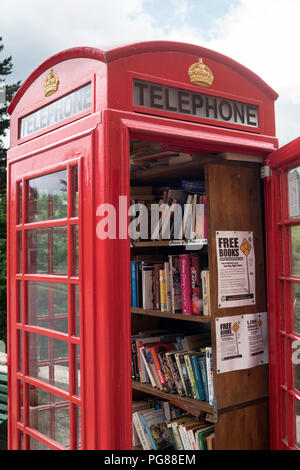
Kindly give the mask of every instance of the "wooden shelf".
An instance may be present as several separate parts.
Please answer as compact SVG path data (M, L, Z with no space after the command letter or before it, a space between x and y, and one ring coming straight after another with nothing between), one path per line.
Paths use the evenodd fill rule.
M202 401L180 396L181 395L163 392L155 388L148 384L141 383L133 380L132 383L132 389L139 391L165 399L172 402L174 404L178 403L180 405L189 407L203 411L208 413L213 414L214 410L213 406L212 406L207 402Z
M208 323L212 322L210 317L201 315L197 315L175 314L171 312L163 312L159 310L145 310L141 308L133 307L131 307L131 313L135 314L165 318L169 318L179 320L196 322L201 323Z
M184 247L187 249L200 249L207 245L207 239L195 239L193 240L167 240L147 241L143 241L131 242L131 247L134 248L157 247Z

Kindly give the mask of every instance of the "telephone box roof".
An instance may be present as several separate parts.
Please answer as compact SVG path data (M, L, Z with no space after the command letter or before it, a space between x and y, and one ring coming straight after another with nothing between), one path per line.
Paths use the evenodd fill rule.
M118 60L132 56L141 54L161 52L180 53L202 56L209 58L235 70L238 74L242 75L259 88L274 101L278 98L278 94L258 76L253 72L244 66L232 59L215 51L196 45L178 42L166 41L151 41L147 42L141 42L112 49L106 52L96 48L86 47L77 47L64 50L50 57L35 69L24 82L19 89L8 108L9 114L12 114L16 106L26 91L37 78L45 71L59 63L72 59L85 58L97 60L108 64Z

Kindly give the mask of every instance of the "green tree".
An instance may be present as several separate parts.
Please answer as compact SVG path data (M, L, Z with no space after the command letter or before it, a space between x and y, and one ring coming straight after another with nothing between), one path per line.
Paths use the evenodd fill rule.
M9 117L7 113L7 108L15 93L20 86L20 82L10 85L5 85L5 98L4 102L0 102L0 340L4 340L6 343L6 172L7 150L5 147L3 140L9 127ZM12 73L13 64L12 61L12 56L0 60L0 87L5 81L6 77ZM2 40L0 36L0 59L4 48Z

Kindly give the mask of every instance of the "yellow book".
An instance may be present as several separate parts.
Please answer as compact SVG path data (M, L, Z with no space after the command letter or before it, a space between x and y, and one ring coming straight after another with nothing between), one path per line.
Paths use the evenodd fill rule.
M160 307L161 311L167 311L167 303L166 286L165 275L165 271L164 269L160 269L159 271L160 289Z

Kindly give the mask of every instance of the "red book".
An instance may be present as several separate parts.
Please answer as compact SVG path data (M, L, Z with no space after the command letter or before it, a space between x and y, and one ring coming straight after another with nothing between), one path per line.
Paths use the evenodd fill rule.
M150 351L156 371L160 381L160 389L167 392L169 391L169 387L166 380L162 370L162 367L160 361L159 362L158 352L165 353L169 351L174 349L173 345L172 345L164 344L166 345L161 345L151 346Z
M192 303L192 295L191 272L191 262L190 255L183 254L185 255L180 255L180 274L181 286L182 308L182 314L193 314Z
M194 315L199 315L201 312L201 308L200 301L201 297L200 292L200 285L201 281L199 267L199 260L198 256L195 256L191 255L191 275L192 297L192 311Z

